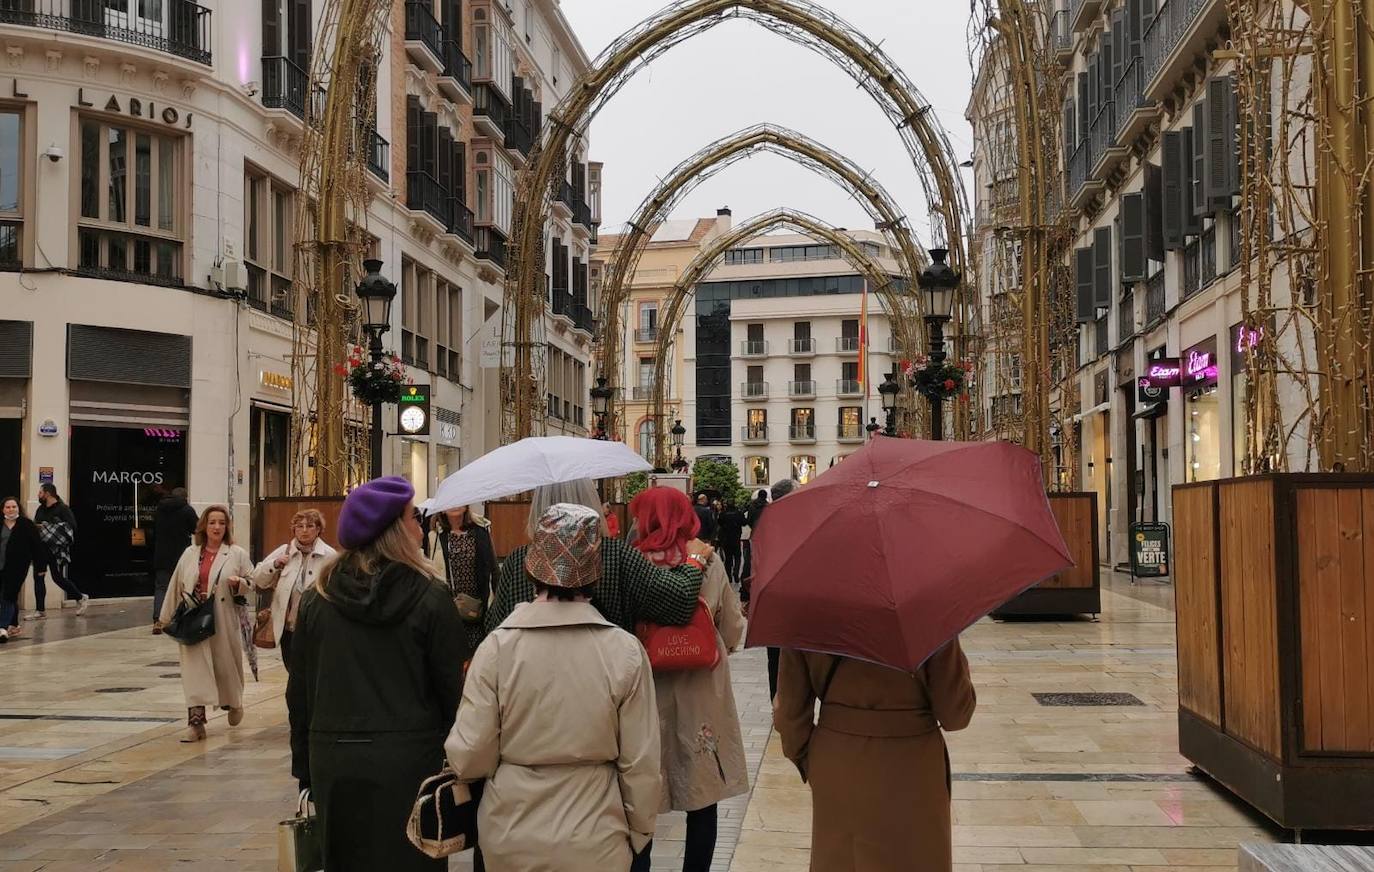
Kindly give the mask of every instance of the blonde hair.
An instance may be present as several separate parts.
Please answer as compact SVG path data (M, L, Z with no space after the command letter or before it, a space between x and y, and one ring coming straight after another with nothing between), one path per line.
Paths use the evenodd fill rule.
M232 517L227 506L216 504L205 509L200 516L194 531L193 541L198 546L204 548L207 543L207 535L206 531L210 517L217 512L224 515L226 524L223 540L223 545L233 545L232 526Z
M322 568L316 586L321 596L329 599L329 586L336 571L342 567L358 575L375 575L388 564L402 564L427 577L433 577L432 567L424 558L420 545L405 525L411 511L409 508L372 541L358 548L342 550Z
M583 506L596 512L601 518L601 533L603 537L609 537L609 531L605 519L603 509L604 502L598 492L594 481L589 478L541 486L532 492L531 503L526 530L528 536L532 541L537 531L540 519L548 508L559 503Z
M304 509L294 514L291 520L291 528L294 529L299 524L303 523L317 527L321 534L325 531L326 525L325 521L321 513L315 509Z

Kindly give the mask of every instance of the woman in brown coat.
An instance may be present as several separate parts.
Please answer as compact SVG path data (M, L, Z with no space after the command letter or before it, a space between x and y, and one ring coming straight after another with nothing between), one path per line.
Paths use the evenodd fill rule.
M183 742L197 742L206 738L207 707L227 709L229 726L236 726L243 719L243 646L235 597L245 590L254 567L246 551L233 543L232 528L227 507L217 505L209 507L200 517L194 535L194 544L185 549L172 575L160 617L164 625L169 622L184 599L193 593L202 600L208 596L214 600L215 632L209 638L192 645L178 644L182 681L188 712L188 730Z
M953 731L967 727L976 702L967 662L956 638L912 674L858 660L796 651L782 651L774 718L785 755L794 762L812 790L813 816L811 869L820 872L951 872L952 860L949 763L942 730ZM814 703L823 701L817 723Z

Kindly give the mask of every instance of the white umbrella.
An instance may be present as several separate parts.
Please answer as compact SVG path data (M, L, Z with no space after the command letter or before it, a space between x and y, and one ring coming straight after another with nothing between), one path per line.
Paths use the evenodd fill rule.
M555 436L551 437L529 437L494 450L455 472L441 483L427 510L431 514L522 493L544 485L587 479L609 478L652 469L650 464L623 443L577 437Z

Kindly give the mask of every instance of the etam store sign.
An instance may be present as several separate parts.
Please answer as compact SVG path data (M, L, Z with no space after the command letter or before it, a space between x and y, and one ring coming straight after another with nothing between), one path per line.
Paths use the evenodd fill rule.
M122 470L92 470L92 483L115 484L132 484L159 485L164 483L164 473L160 471L147 471L143 472Z

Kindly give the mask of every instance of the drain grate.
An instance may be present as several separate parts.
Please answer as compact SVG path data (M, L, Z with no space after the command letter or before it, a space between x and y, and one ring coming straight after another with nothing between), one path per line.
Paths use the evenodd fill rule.
M125 693L138 692L146 689L142 687L110 687L108 688L99 688L94 691L98 693Z
M149 667L163 667L180 666L180 661L159 661L152 663L146 665Z
M177 679L181 677L181 672L173 672L171 673L160 674L158 677L161 679Z
M1069 693L1033 693L1032 695L1040 705L1056 707L1097 706L1142 706L1145 704L1131 693L1111 693L1095 692Z

